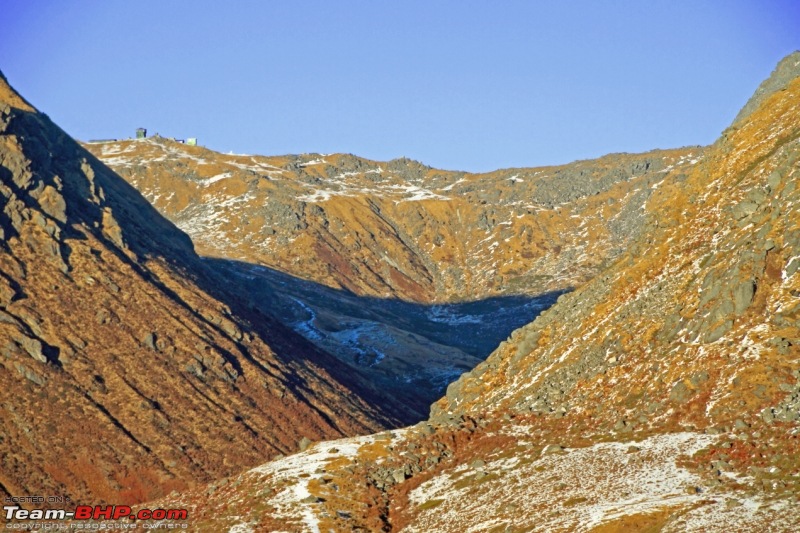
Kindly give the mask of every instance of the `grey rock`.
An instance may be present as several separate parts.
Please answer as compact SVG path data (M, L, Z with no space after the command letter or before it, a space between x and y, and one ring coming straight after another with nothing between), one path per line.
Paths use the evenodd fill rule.
M110 313L105 309L101 309L96 312L95 318L96 322L101 325L106 324L110 321Z
M18 363L16 366L17 371L25 378L34 383L41 386L46 383L46 378L40 374L24 365Z
M0 307L7 307L12 302L19 297L17 290L12 286L10 281L0 276ZM0 240L2 240L1 236Z
M66 210L66 203L64 198L52 185L46 185L37 199L43 211L50 216L62 223L66 223L67 219Z
M21 348L17 343L12 341L8 341L2 348L0 352L6 359L10 358L21 353Z
M431 455L426 458L425 463L428 467L438 464L440 461L440 457L439 457L435 455Z
M732 466L727 462L723 460L716 460L711 462L712 467L719 470L729 470Z
M773 190L777 188L780 183L782 178L780 173L777 169L769 175L767 179L767 185Z
M397 483L402 483L406 478L406 473L404 469L403 468L399 468L392 471L392 479Z
M751 114L771 95L783 89L791 82L800 75L800 52L793 52L780 61L769 77L761 83L753 95L737 115L734 120L733 125L735 126L746 119Z
M785 269L787 277L789 276L793 276L797 271L800 267L800 258L795 257L787 263Z
M734 305L734 310L737 315L740 315L748 308L752 301L756 290L756 283L752 280L748 280L738 285L733 291Z
M746 200L746 201L741 202L735 206L732 211L735 219L740 220L745 218L753 214L758 208L758 204L754 203L756 202Z
M711 343L715 342L724 336L727 332L731 330L733 326L733 320L726 320L715 328L707 333L705 337L705 343Z
M730 509L742 506L742 502L738 500L733 498L727 498L725 502L725 504L726 508Z
M632 432L633 428L632 424L628 421L624 419L619 419L614 427L614 431L621 432Z
M696 387L705 382L709 380L709 375L706 371L702 371L696 373L691 376L690 381L691 384Z
M154 351L158 351L156 343L157 338L155 333L150 332L145 335L142 341L143 345Z
M47 358L43 352L43 343L37 339L26 337L21 337L20 342L23 349L34 359L43 363L47 363Z
M695 392L682 380L674 385L670 392L669 397L671 401L681 404L686 403L689 399Z
M428 423L423 423L419 425L420 431L423 435L432 435L435 433L435 429L433 425Z

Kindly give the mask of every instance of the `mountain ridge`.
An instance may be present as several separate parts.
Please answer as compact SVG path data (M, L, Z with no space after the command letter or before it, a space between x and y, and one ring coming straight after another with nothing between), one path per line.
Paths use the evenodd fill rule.
M497 255L489 247L493 240L504 242L510 235L501 234L504 225L521 226L516 231L542 232L529 221L539 211L551 212L561 226L569 227L569 215L557 212L561 203L591 202L591 196L600 194L612 203L631 188L641 194L661 177L658 172L680 172L700 160L702 147L655 151L642 154L614 154L561 166L524 169L506 169L483 174L443 171L402 160L376 162L346 154L286 156L243 156L217 153L200 147L187 146L162 138L86 144L87 148L142 191L163 212L191 234L204 255L245 260L362 295L390 297L422 302L463 300L467 294L493 294L505 289L493 289L490 276L468 285L454 279L475 275L463 268L451 274L436 265L450 257L458 266L468 260L470 267L491 276L491 268L451 244L464 239L482 255ZM286 246L300 247L309 258L284 257ZM595 204L592 209L613 216L618 208ZM551 235L538 246L558 247L558 235ZM242 228L225 223L232 215L246 222ZM459 215L465 234L441 234L458 228ZM463 212L448 205L462 198ZM519 259L508 258L509 267L519 268ZM387 253L394 265L379 266ZM407 221L421 216L424 220L415 226ZM473 237L466 230L475 228L482 238ZM362 248L346 248L353 239ZM353 221L349 211L359 214L359 221ZM624 230L613 238L624 239Z
M749 115L767 98L778 91L785 90L790 82L800 75L800 50L789 54L780 61L768 78L762 82L748 101L739 112L733 120L732 127L745 119Z

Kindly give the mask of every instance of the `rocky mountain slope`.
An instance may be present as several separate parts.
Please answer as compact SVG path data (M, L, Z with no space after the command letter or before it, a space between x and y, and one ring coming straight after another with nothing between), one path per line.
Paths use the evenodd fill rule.
M403 430L318 444L303 453L272 462L207 489L158 501L163 506L187 505L197 526L210 530L249 531L389 530L426 531L718 531L747 530L796 531L800 526L797 498L800 475L800 244L800 160L800 52L783 61L755 103L738 118L689 173L664 178L647 202L644 229L617 261L516 332L482 363L448 388L447 395L433 406L430 421Z
M158 137L87 144L87 148L137 188L157 208L191 236L202 255L248 262L359 295L426 303L445 303L503 294L539 294L584 282L594 274L598 266L616 257L639 232L644 215L642 208L654 187L667 175L685 173L702 158L702 148L656 151L641 155L617 154L557 167L500 170L486 175L437 170L405 158L381 163L343 154L310 154L275 157L228 155Z
M381 409L374 393L352 372L342 372L337 361L270 317L246 308L219 288L220 281L208 276L188 237L156 212L143 197L18 95L0 75L0 412L0 495L65 495L76 501L135 502L233 473L277 454L297 450L299 440L331 438L366 433L397 424L397 417Z
M487 174L441 171L404 158L382 163L342 154L311 154L276 157L228 155L158 137L93 143L84 146L138 189L158 210L191 236L211 269L247 288L239 293L249 306L275 316L350 367L362 372L386 394L383 400L397 409L407 408L406 424L425 418L431 403L441 397L447 384L485 358L513 330L531 321L561 293L591 278L626 249L644 227L647 199L665 178L683 176L702 160L702 148L655 151L640 155L618 154L558 167L503 170Z

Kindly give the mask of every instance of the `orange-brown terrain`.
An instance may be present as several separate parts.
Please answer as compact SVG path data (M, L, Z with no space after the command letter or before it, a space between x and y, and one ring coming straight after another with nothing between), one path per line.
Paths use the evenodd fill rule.
M426 418L430 405L444 394L447 384L482 361L513 330L531 321L560 294L589 280L626 250L645 226L647 200L665 178L681 180L702 160L703 148L661 150L643 154L618 154L556 167L502 170L483 175L437 170L405 158L381 163L343 154L267 157L222 154L160 137L85 144L87 148L139 190L163 214L191 236L208 266L245 290L239 292L249 307L280 317L285 323L356 371L362 372L385 393L383 401L402 413L406 424Z
M797 531L800 527L800 237L800 52L786 57L717 142L686 171L669 173L647 187L650 192L634 204L639 225L616 255L608 236L584 264L588 279L569 278L573 288L533 322L518 329L485 360L448 387L446 396L435 403L429 420L408 428L314 444L306 451L266 463L235 478L157 501L160 507L189 507L192 524L203 531L660 531ZM555 204L531 216L531 240L507 245L515 273L530 264L558 262L545 252L523 259L522 253L544 242L545 221L560 220ZM510 278L494 285L465 281L476 294L502 293ZM544 269L547 280L519 292L559 289L557 271ZM373 211L379 214L417 207L395 198ZM450 232L441 247L452 255L468 237L453 241ZM438 294L453 296L445 276L431 275L431 286L448 287ZM419 202L440 203L460 211L457 201L430 198ZM310 266L296 274L311 278L318 274ZM572 237L553 230L548 233L568 242ZM598 224L590 241L610 225ZM471 280L480 279L480 270L470 267ZM423 180L431 195L443 194ZM474 224L448 232L475 230ZM317 280L334 286L334 277Z
M318 440L369 433L398 423L399 418L380 404L368 383L274 319L244 306L200 261L189 238L163 217L134 189L19 96L0 75L0 404L0 496L61 495L76 501L137 502L239 472L278 454L295 451L302 439Z
M668 175L684 174L702 159L703 148L652 151L646 154L618 154L557 167L510 169L483 174L436 170L409 159L377 162L345 154L312 154L272 157L224 154L158 137L85 144L86 148L142 192L150 202L191 236L201 255L247 262L362 296L399 299L427 304L469 300L496 295L539 294L581 283L592 277L599 266L619 255L641 228L643 206L655 187Z

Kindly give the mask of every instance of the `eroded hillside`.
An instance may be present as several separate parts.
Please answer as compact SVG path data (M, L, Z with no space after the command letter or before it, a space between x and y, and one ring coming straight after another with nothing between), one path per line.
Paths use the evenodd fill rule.
M217 287L220 281L208 278L187 236L162 217L142 196L14 92L0 74L0 411L0 496L63 495L75 501L135 502L233 473L277 454L295 451L301 438L320 439L367 433L397 423L397 418L381 409L374 393L352 372L337 370L338 362L268 316L247 309Z

